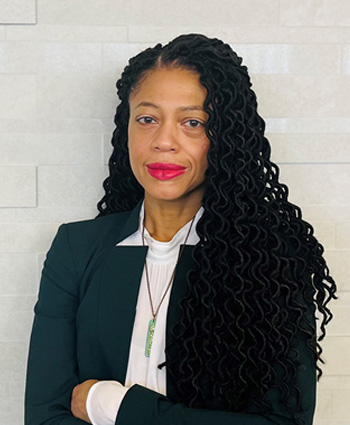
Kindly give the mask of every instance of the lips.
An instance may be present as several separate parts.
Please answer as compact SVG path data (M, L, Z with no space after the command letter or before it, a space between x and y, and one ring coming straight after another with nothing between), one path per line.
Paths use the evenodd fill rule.
M152 163L147 165L147 169L150 175L155 178L159 180L169 180L179 176L185 173L186 169L186 167L177 164L171 163Z

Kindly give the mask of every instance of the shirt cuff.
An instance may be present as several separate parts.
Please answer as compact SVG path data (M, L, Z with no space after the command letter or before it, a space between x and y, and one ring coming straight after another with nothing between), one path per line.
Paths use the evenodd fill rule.
M89 391L86 402L86 408L90 420L93 425L114 425L120 405L128 389L118 382L116 381L99 381L92 386Z

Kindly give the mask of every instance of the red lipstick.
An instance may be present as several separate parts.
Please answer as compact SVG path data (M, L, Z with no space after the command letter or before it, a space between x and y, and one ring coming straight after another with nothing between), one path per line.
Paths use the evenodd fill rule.
M172 163L152 163L147 165L147 168L150 175L155 178L159 180L169 180L174 178L185 173L186 169L186 167L182 166Z

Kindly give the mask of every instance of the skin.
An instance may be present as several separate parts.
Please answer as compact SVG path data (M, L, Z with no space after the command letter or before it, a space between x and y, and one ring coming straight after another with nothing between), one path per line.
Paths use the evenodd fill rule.
M206 97L206 90L200 83L198 74L187 70L176 68L161 68L148 72L139 87L129 98L130 114L128 133L130 162L134 175L145 190L145 225L150 234L159 241L170 241L178 230L191 220L200 207L205 188L204 174L207 167L207 154L209 147L209 141L205 132L205 124L208 118L202 107ZM147 164L158 162L165 163L174 163L186 167L185 173L170 180L158 180L150 175L147 168Z
M145 225L150 234L159 241L170 241L177 231L194 217L200 207L205 188L204 174L207 168L207 154L209 147L209 141L205 132L205 124L208 118L202 107L206 97L206 90L200 83L198 74L179 68L162 68L149 71L129 99L130 115L128 131L128 141L130 161L135 176L145 190ZM91 424L86 409L86 400L91 386L98 381L90 379L73 388L71 403L72 415ZM159 180L149 174L147 164L160 163L174 163L185 167L185 173L169 180Z
M86 408L86 402L89 390L98 380L92 379L86 381L74 387L72 394L71 401L71 411L74 416L88 423L91 423Z

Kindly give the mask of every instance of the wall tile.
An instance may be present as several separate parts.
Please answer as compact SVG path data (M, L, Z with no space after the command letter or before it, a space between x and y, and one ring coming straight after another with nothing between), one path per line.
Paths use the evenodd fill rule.
M2 24L32 24L36 23L36 0L0 0L0 11L1 9L0 22Z
M0 381L0 398L8 396L6 397L8 397L10 393L9 384L8 382L4 382Z
M295 203L299 205L310 204L344 205L348 205L349 203L350 185L350 164L283 164L280 166L281 172L281 181L286 183L290 188L290 194Z
M35 295L0 295L1 308L5 313L5 311L9 312L28 311L32 312L35 303L37 298L35 293Z
M42 56L38 68L40 73L51 74L63 74L67 73L72 74L77 74L94 73L98 74L101 72L102 60L102 49L99 44L85 43L44 43L42 46Z
M330 44L302 44L297 45L287 44L242 44L231 43L232 48L237 54L243 58L243 62L248 68L249 74L282 74L305 75L330 75L340 73L340 69L341 47Z
M8 311L0 311L0 340L5 341L27 341L30 335L30 331L32 326L33 314L31 311L18 311L14 312Z
M303 212L305 216L309 220L319 219L320 220L343 221L350 220L350 205L329 205L325 204L323 205L303 205Z
M5 378L9 379L18 377L24 374L26 365L28 346L27 342L12 342L0 341L0 362L2 366L0 370L0 374L1 378Z
M336 305L337 302L333 302L332 307L331 305L331 310L334 316L328 327L327 334L331 336L350 336L350 305Z
M323 357L326 361L326 364L322 367L324 370L326 376L330 376L334 375L339 376L346 376L350 375L350 362L348 361L350 354L350 337L327 336L323 342L322 340L322 346L324 349Z
M277 133L268 135L272 148L272 155L275 161L279 163L312 163L321 162L325 163L350 162L350 146L348 134L308 134Z
M314 229L314 234L316 238L323 247L329 249L334 249L335 247L335 223L326 221L327 222L313 220L312 223L311 223Z
M331 420L332 416L332 393L328 391L326 392L325 392L318 390L317 395L317 400L315 416L314 420L317 425L319 419L326 420Z
M77 164L81 165L88 164L93 164L97 165L102 163L102 136L98 134L64 134L3 134L0 139L0 164L48 164L52 165L59 164Z
M334 391L332 395L332 420L344 421L348 423L349 423L349 406L350 394L350 390L344 390L340 391Z
M0 397L0 409L1 415L0 424L12 424L18 425L23 424L23 411L22 407L23 403L23 399L25 372L27 360L27 352L28 342L20 342L2 341L0 344L0 362L1 366L0 371L0 381L5 387L5 394ZM14 409L17 403L17 410Z
M5 397L0 399L0 410L1 414L0 425L23 425L24 421L23 416L24 418L23 397Z
M343 46L342 55L342 72L345 74L350 74L350 46L349 44Z
M349 307L350 305L350 290L338 290L337 294L338 298L334 303L335 306L344 307ZM348 324L350 330L350 321Z
M25 42L17 43L6 41L0 43L0 55L1 59L0 64L0 72L10 74L20 74L35 73L38 67L40 51L40 47L36 44Z
M36 167L28 166L0 166L0 207L35 207L37 199L36 186Z
M0 341L0 381L5 385L7 389L4 397L0 397L0 410L1 414L0 425L23 425L23 392L25 371L27 360L27 353L28 341L24 342ZM18 388L22 382L22 389Z
M25 391L25 375L21 377L16 379L11 380L9 384L9 391L10 397L14 397L24 399Z
M58 223L14 223L10 226L7 224L0 223L0 253L26 253L46 252L50 246L59 225Z
M322 376L320 382L319 380L318 387L319 391L323 391L344 390L350 390L350 380L347 376L343 375L341 376Z
M348 107L348 99L350 95L350 77L328 76L317 77L309 76L270 75L272 76L255 75L253 79L253 88L257 94L260 114L264 117L268 116L275 117L344 117L350 115L350 110Z
M0 40L5 40L6 36L6 28L5 26L1 26L0 24Z
M328 118L330 117L315 118L311 116L307 118L303 117L275 118L269 117L264 112L263 116L265 119L268 133L282 133L284 132L296 134L305 133L324 133L326 134L335 133L339 134L344 133L350 133L350 121L348 118L336 117ZM260 116L262 112L259 110Z
M0 223L51 223L76 221L95 217L98 213L96 205L84 206L71 206L63 206L42 207L22 209L23 208L0 208Z
M92 117L103 118L113 116L116 107L115 81L100 76L96 77L79 75L75 76L66 76L42 76L38 82L38 117L73 118Z
M0 66L0 72L8 74L33 74L37 71L41 47L36 44L30 43L17 43L6 41L0 44L0 55L1 59Z
M343 291L350 291L350 251L331 251L327 250L324 255L328 266L330 270L330 274L336 282L338 287L338 290ZM339 299L336 303L339 304ZM350 299L349 302L350 305Z
M24 74L29 73L52 74L63 74L67 73L72 74L100 73L102 62L102 46L96 43L55 43L33 42L17 42L7 41L0 44L0 53L1 57L0 68L0 73L13 73Z
M101 199L104 193L102 186L102 182L108 175L106 167L71 166L40 166L38 175L39 203L40 206L81 206L85 205L91 207L96 205L97 201Z
M197 33L203 34L209 37L220 37L221 26L211 26L200 23L199 24L185 25L173 25L169 26L165 25L130 25L128 29L128 41L131 43L150 43L150 45L154 45L160 42L160 43L165 44L182 34ZM252 33L250 26L241 26L236 32L245 31L245 35ZM240 41L237 36L233 39L237 42ZM230 41L227 37L224 41L228 42ZM246 42L246 38L242 37Z
M30 118L34 118L36 113L36 83L35 76L13 75L0 75L0 91L1 95L0 110L0 115L2 119Z
M332 420L332 425L347 425L349 424L347 420L345 421L336 421ZM329 425L329 421L328 420L324 421L322 420L318 420L312 425Z
M67 42L84 42L82 43L92 42L96 43L101 42L127 42L127 26L96 26L92 25L88 26L68 25L39 25L31 26L11 26L7 27L6 36L6 40L23 41ZM1 26L0 29L0 40L1 38Z
M21 133L32 133L42 135L46 133L69 134L101 134L109 132L111 134L115 127L113 120L115 110L111 110L107 119L97 118L90 118L86 117L82 118L71 117L57 118L52 115L44 118L26 119L0 119L0 134L18 134L20 128ZM45 96L49 96L47 92Z
M1 283L0 288L0 293L2 296L6 294L13 295L17 297L23 296L23 300L19 300L19 305L24 306L30 297L25 296L25 294L36 294L37 288L37 279L36 258L35 254L13 253L0 253L0 279ZM7 298L10 303L12 298Z
M123 70L128 63L128 60L135 55L149 47L152 47L152 43L147 44L143 43L132 44L130 43L105 43L103 46L103 69L106 74L112 74L115 76L115 80L120 76Z
M220 8L210 0L201 0L200 5L194 0L179 0L174 8L172 3L167 3L160 0L150 0L145 8L143 0L133 0L132 7L125 7L125 3L120 0L100 0L98 9L94 0L61 0L59 4L53 0L38 0L38 10L40 10L40 22L44 24L112 25L164 25L164 23L171 23L171 25L202 25L203 21L208 25L215 25L219 22L223 25L232 25L232 22L238 22L242 25L248 25L252 27L259 25L275 25L278 20L278 0L265 0L263 9L259 0L236 1L224 0L220 3ZM252 13L252 11L259 11L259 13Z
M228 43L293 43L297 44L314 43L335 43L348 42L350 39L350 28L342 27L295 27L276 26L272 25L266 26L256 26L253 32L250 26L242 24L236 25L222 25L212 26L200 24L199 25L179 26L162 26L150 25L146 26L142 25L131 25L128 30L128 40L133 43L143 42L156 44L157 42L166 43L181 34L196 33L201 33L211 37L216 37Z
M280 24L288 26L339 26L350 26L349 3L342 0L296 0L292 2L288 0L280 0Z
M339 249L350 250L350 222L345 222L341 223L337 223L336 232L336 243L337 249ZM350 193L346 191L345 191L345 193Z

